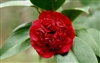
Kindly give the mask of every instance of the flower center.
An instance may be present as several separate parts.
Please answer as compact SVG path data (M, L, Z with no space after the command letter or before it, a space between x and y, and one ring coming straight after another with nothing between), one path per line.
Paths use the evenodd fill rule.
M40 28L38 28L36 32L37 32L37 37L38 35L39 40L43 45L43 47L46 47L51 50L56 50L63 46L67 36L67 30L65 26L64 28L64 25L60 22L55 22L57 23L52 22L48 24L49 23L47 23L43 25L42 24ZM47 25L46 26L46 24L47 24ZM62 45L61 46L61 44L62 44Z
M55 34L55 31L51 31L49 32L47 33L49 34Z

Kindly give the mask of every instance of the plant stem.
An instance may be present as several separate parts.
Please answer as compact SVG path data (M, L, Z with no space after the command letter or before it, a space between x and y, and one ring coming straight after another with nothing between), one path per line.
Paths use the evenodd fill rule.
M39 8L35 6L31 6L35 8L36 8L37 12L40 14Z

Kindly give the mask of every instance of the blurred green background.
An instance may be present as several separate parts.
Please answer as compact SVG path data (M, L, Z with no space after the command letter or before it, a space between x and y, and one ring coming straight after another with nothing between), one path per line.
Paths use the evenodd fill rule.
M39 14L38 13L36 9L32 7L28 7L20 6L21 7L15 6L10 6L12 7L8 7L0 8L0 46L1 48L5 40L9 37L12 32L13 29L19 25L26 22L32 21L37 19ZM98 30L100 30L100 3L98 0L99 4L97 4L94 2L91 3L93 4L89 4L90 7L89 14L82 13L73 23L78 24L84 25L90 27L90 28L94 28ZM53 57L49 59L42 59L41 61L43 62L38 62L41 60L38 59L40 59L38 55L32 47L29 48L29 49L18 54L14 56L0 61L2 63L55 63L54 57ZM63 9L73 8L78 7L80 7L88 5L87 3L89 3L89 1L88 1L84 3L83 1L83 3L78 0L65 0L68 1L67 3L63 5ZM7 1L11 1L9 0L0 0L0 3L6 2Z

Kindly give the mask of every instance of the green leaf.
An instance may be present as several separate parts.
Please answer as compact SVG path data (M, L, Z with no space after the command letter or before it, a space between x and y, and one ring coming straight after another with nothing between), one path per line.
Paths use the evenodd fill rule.
M98 11L96 8L95 10L97 11L90 10L93 12L90 12L90 14L86 16L87 15L81 15L77 18L75 20L73 23L76 24L80 24L81 26L81 24L85 26L88 26L90 28L94 28L100 31L100 17L99 19L100 15L100 12L98 7ZM100 6L99 5L99 7L100 7Z
M87 12L85 13L89 14L88 9L89 11L89 7L87 6L88 7L79 8L71 9L63 10L62 13L63 14L67 16L67 18L68 16L71 21L72 21L77 17L83 12Z
M85 41L86 41L87 44L93 49L94 53L100 57L100 47L99 46L93 37L85 30L77 30L77 36L79 37ZM95 35L97 33L92 34Z
M91 29L87 29L87 32L91 35L98 45L100 49L100 31L99 31L95 29L89 28Z
M64 0L30 0L32 3L38 7L39 7L46 10L56 10L66 1Z
M56 62L59 63L79 63L76 57L72 51L70 49L69 53L64 56L60 55L55 55Z
M69 51L69 53L63 56L61 55L55 55L55 60L56 58L57 63L98 63L97 59L95 55L95 54L91 48L86 42L81 39L77 37L75 37L73 46L71 51Z
M92 5L90 4L100 5L100 0L80 0L80 2L84 5Z
M30 45L29 38L29 34L28 36L29 32L29 29L31 25L31 23L27 23L23 24L19 26L15 29L11 35L4 43L1 49L0 50L1 51L0 56L0 60L10 57L22 51L27 49Z
M31 27L31 22L27 23L25 23L20 25L13 30L13 34L14 32L18 32L20 30L25 29L29 29L30 25Z
M0 4L0 8L11 6L31 6L33 4L29 1L7 1L9 2L5 2Z
M84 41L81 39L77 37L74 39L74 43L72 49L73 52L79 61L79 63L98 63L97 59L93 51L89 45Z
M85 26L81 24L72 24L75 30L76 29L86 29L90 27L86 26Z

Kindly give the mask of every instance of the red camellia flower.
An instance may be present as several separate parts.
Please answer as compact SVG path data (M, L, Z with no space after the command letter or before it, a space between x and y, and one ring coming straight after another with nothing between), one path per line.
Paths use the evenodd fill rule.
M30 27L30 31L29 35L30 33L30 38L31 44L40 56L44 58L49 58L55 54L63 54L67 53L70 49L73 43L73 39L75 35L74 34L74 29L72 27L71 21L70 21L68 17L67 17L62 14L55 11L42 11L42 13L40 14L38 19L32 22L32 26Z

